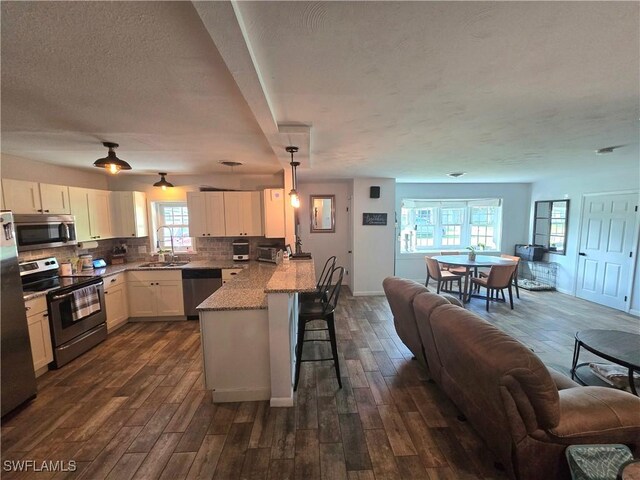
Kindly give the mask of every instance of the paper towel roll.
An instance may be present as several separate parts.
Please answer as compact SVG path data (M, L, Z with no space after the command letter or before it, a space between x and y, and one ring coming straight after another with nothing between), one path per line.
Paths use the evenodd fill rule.
M98 247L98 242L94 241L85 241L87 242L82 242L78 243L77 247L81 249L94 249Z

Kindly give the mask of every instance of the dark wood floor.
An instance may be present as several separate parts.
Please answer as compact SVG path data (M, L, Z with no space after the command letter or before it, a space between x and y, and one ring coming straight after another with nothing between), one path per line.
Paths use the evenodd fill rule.
M296 408L270 408L267 402L246 402L214 405L203 387L198 322L128 324L99 346L57 372L52 370L39 379L38 399L2 425L2 460L77 461L76 472L3 473L1 478L168 479L322 479L341 480L504 478L493 466L493 459L469 424L458 421L456 408L426 377L396 335L385 297L352 297L345 295L340 303L337 325L343 389L338 390L332 363L304 363ZM523 293L513 312L504 304L492 306L490 314L484 312L484 302L474 299L468 307L532 347L546 362L566 370L570 365L575 330L597 327L638 331L637 318L557 293Z

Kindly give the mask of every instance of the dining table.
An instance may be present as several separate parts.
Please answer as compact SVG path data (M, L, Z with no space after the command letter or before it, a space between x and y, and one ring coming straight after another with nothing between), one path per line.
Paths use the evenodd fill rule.
M463 254L459 255L439 255L431 257L436 260L441 264L445 265L465 268L463 292L463 302L468 303L472 296L470 289L470 283L469 279L472 271L477 273L477 269L481 267L490 267L494 265L516 265L514 261L496 256L484 255L476 255L474 260L470 260L468 254Z

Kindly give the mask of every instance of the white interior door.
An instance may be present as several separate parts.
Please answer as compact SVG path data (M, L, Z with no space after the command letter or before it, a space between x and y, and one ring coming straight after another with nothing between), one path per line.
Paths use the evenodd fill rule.
M635 259L634 242L637 229L637 216L638 194L612 194L586 197L582 217L576 295L581 298L621 310L627 310L630 288L632 266Z

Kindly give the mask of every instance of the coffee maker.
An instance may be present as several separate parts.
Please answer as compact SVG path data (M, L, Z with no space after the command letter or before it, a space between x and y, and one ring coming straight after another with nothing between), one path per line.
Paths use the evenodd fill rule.
M233 247L233 261L249 261L249 241L245 239L238 239L233 241L232 245Z

